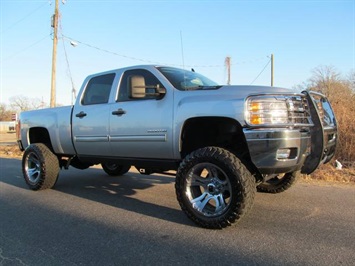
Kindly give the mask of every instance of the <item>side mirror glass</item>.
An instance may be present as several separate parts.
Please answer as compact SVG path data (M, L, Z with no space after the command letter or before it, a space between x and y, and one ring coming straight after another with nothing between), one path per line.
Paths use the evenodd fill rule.
M145 91L146 87L145 84L145 80L143 76L135 75L130 77L130 85L131 97L134 98L144 98L146 97L146 93Z
M140 99L145 98L150 99L154 99L154 98L158 100L162 99L166 93L166 89L160 86L159 84L155 85L147 85L146 86L144 77L139 75L134 75L130 77L129 78L131 95L131 98L136 99Z

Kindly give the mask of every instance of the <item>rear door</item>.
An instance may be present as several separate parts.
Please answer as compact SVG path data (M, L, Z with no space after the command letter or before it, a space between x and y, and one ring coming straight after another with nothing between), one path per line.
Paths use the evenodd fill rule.
M72 130L74 146L78 155L101 156L106 156L110 155L109 138L109 129L110 107L108 103L114 82L115 78L115 73L109 73L93 77L89 80L83 93L80 101L74 106L72 122Z

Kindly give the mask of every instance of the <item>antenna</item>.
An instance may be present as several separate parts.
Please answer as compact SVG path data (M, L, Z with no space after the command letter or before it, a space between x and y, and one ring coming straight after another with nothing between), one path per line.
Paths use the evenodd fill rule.
M181 47L181 51L182 59L183 69L185 69L184 56L183 41L182 35L182 31L180 29L180 35Z
M231 57L227 56L225 59L225 66L227 70L227 85L230 85L231 83L231 72L230 74L231 66Z
M271 86L274 86L274 56L275 55L271 54L271 60L270 58L271 62Z

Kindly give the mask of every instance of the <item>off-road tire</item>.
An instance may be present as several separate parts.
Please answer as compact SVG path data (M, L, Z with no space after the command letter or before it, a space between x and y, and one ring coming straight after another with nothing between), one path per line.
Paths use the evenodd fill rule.
M101 165L103 169L108 175L113 176L118 176L123 175L129 171L130 170L130 166L125 165L121 165L114 163L102 163Z
M294 171L296 172L291 172L279 175L258 185L257 187L257 191L259 192L272 193L277 194L275 193L280 193L288 189L289 188L296 182L300 175L300 171Z
M30 189L35 190L39 190L50 189L55 185L58 178L60 168L58 159L47 146L41 143L36 143L28 146L25 151L22 158L22 169L24 178L26 182Z
M226 227L235 223L245 215L252 207L256 191L255 179L238 158L227 150L216 147L206 147L197 150L188 155L182 162L177 172L175 186L177 199L182 209L190 219L200 226L213 229L218 229Z

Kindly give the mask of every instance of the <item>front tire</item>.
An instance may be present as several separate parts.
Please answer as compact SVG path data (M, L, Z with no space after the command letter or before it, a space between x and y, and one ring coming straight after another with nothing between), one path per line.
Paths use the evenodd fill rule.
M22 169L25 180L30 189L35 190L41 190L48 189L52 188L55 184L57 180L59 173L59 163L58 159L47 146L41 143L37 143L29 145L23 154L22 163Z
M296 172L291 172L283 174L277 175L274 177L264 182L257 186L257 191L261 192L270 193L277 194L275 193L280 193L288 189L289 188L296 182L300 175L300 171L294 171Z
M118 163L102 163L101 165L103 169L108 175L113 176L118 176L123 175L129 171L130 167L131 166L116 164Z
M256 192L255 179L247 169L237 157L228 151L217 147L207 147L195 151L186 157L181 164L177 172L175 188L178 201L182 209L191 220L202 227L216 229L228 226L236 222L251 209Z

